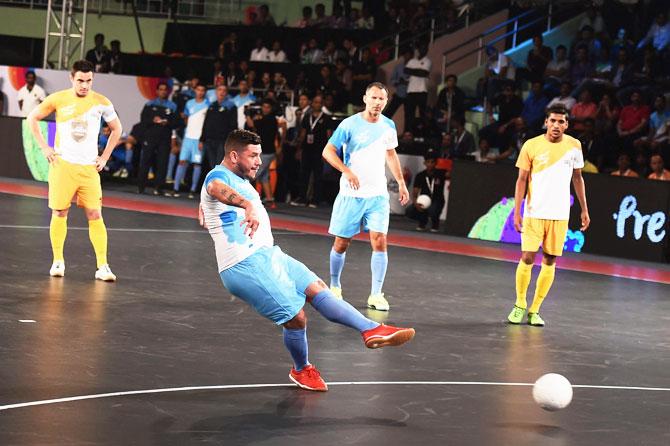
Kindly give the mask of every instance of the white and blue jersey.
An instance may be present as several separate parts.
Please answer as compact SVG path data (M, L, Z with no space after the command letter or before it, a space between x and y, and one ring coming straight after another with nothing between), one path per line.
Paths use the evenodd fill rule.
M201 205L208 230L214 242L219 272L223 271L248 257L261 247L273 247L273 239L268 214L261 202L259 194L249 181L240 177L222 165L218 165L206 175L201 194ZM245 227L239 225L245 216L245 209L238 207L224 204L207 192L207 187L213 180L219 180L233 189L252 203L259 219L259 226L252 240L244 233Z
M188 119L184 135L187 138L199 140L202 133L202 129L204 124L206 113L210 103L206 98L199 102L194 99L190 99L186 104L184 110L184 114Z
M331 137L329 142L342 152L344 164L359 178L360 187L356 190L352 189L343 175L340 181L340 195L364 198L383 195L388 196L386 173L385 167L387 150L395 149L398 145L396 127L392 120L382 115L377 123L371 123L365 120L360 112L342 121Z
M222 165L217 165L206 177L201 193L201 204L206 224L214 242L219 272L224 286L233 294L254 308L258 313L279 325L286 323L295 317L305 305L305 289L319 278L303 264L285 253L277 246L273 246L273 237L267 212L261 203L260 197L249 181L240 177ZM259 225L253 239L244 234L245 227L239 226L245 215L245 209L224 204L207 192L207 187L214 179L223 182L252 203L259 219Z

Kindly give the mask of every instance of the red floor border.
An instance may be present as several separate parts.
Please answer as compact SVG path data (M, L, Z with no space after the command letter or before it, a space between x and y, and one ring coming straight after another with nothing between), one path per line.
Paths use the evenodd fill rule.
M519 253L507 249L494 247L480 246L470 243L425 238L408 235L389 234L389 245L409 248L510 262L518 263ZM670 284L670 271L651 267L643 267L606 261L584 260L566 257L561 259L558 264L559 269L584 272L623 278ZM103 205L109 208L189 218L197 218L197 212L194 207L179 204L153 203L146 200L111 196L105 196ZM272 227L276 230L286 230L327 236L327 224L301 222L271 215ZM0 192L17 195L47 199L47 185L24 185L0 181ZM359 235L358 239L365 238Z

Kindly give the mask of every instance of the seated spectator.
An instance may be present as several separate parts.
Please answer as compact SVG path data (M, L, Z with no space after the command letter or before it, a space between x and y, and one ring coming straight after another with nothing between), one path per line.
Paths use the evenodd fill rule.
M90 62L95 66L95 71L104 73L109 71L109 49L104 44L104 34L99 33L94 36L95 47L86 52L85 59Z
M487 139L492 146L503 149L507 147L508 140L507 135L507 131L512 125L515 119L520 116L523 109L523 103L520 97L514 94L513 86L509 84L504 87L502 94L495 98L491 105L498 108L498 121L492 123L482 128L478 137Z
M603 47L603 43L599 39L595 37L593 28L589 26L584 26L581 30L578 39L573 44L573 54L576 54L576 50L581 47L586 48L588 60L592 63L594 63L601 58L601 51Z
M597 135L594 118L586 118L583 122L583 130L577 136L582 145L583 159L590 162L595 167L595 173L602 169L606 152L605 140Z
M257 16L254 25L259 26L276 26L275 20L271 14L270 14L268 5L264 4L256 8Z
M573 134L578 134L584 130L584 120L589 119L595 119L597 114L598 109L597 105L593 102L590 90L584 89L581 93L578 101L572 108L570 112L570 118L569 116L570 125Z
M631 84L634 79L634 66L629 60L628 52L623 48L619 50L616 61L613 65L610 73L609 80L614 87L619 88Z
M249 70L244 78L247 82L247 84L249 88L250 93L256 95L255 90L259 88L261 88L261 84L257 77L256 72L255 70Z
M600 10L595 7L594 5L590 5L586 11L586 15L581 21L577 29L582 29L586 26L592 28L596 35L600 35L601 33L606 32L605 24L602 16Z
M375 26L375 21L368 8L364 7L361 12L361 15L356 22L356 29L374 30Z
M604 93L599 103L595 119L596 125L596 132L606 135L614 132L617 123L619 118L620 108L610 93Z
M616 39L611 42L611 57L614 59L618 58L619 52L624 49L628 55L632 54L634 50L635 46L633 41L628 38L626 30L624 28L620 28L617 33Z
M241 78L245 78L250 70L249 63L247 60L240 60L238 65L239 71L241 75Z
M418 221L417 231L426 231L429 219L431 223L431 232L439 232L439 219L445 204L444 191L445 184L447 177L447 171L436 169L437 161L439 157L437 151L429 150L424 157L424 162L425 170L416 174L413 181L412 196L412 204L409 205L406 212L407 217ZM431 199L431 204L427 209L416 202L419 195L428 195Z
M360 53L353 39L349 37L343 39L343 45L345 52L345 61L347 65L351 66L360 60Z
M531 81L542 80L548 65L552 60L553 56L553 51L548 47L543 44L543 39L541 34L533 36L533 45L529 51L526 59L527 79Z
M548 83L558 84L564 82L569 82L571 65L567 55L567 48L563 45L559 45L556 49L555 58L547 64L544 75Z
M545 109L549 101L544 94L542 81L537 80L532 82L530 94L524 102L523 108L521 114L528 127L534 130L539 130L544 122L545 114Z
M272 49L268 52L267 57L267 61L272 62L280 63L289 62L287 58L286 54L281 47L281 42L278 40L274 40L272 45Z
M560 89L560 94L552 99L547 105L547 109L555 105L561 105L569 112L576 103L576 99L571 96L572 87L569 82L562 82Z
M315 15L313 22L313 26L317 28L330 28L331 22L331 18L326 15L326 9L323 3L316 4L314 9Z
M496 48L492 46L487 46L486 50L487 56L487 62L484 71L484 78L479 81L478 89L480 90L479 97L486 97L490 102L503 89L503 85L514 82L516 74L516 70L512 61L505 55Z
M642 59L634 64L633 78L634 82L637 86L652 86L662 72L662 66L656 51L652 46L645 47Z
M348 26L347 18L345 17L343 8L340 4L336 3L333 7L333 14L330 18L329 23L330 21L330 27L336 29L346 29Z
M369 48L364 48L361 53L361 60L353 65L352 70L352 78L353 82L352 87L352 95L351 102L358 105L362 105L366 87L375 79L377 67L372 58Z
M649 162L649 158L646 152L642 150L635 152L635 160L633 169L637 172L640 178L647 178L651 173Z
M638 138L634 143L635 149L642 150L650 148L653 150L658 150L660 145L667 141L667 129L670 124L670 109L667 108L665 96L661 94L656 97L654 101L654 112L650 115L649 122L649 131L648 135Z
M291 89L285 76L280 72L275 72L273 76L273 88L277 95L280 100L284 100L285 95L287 98Z
M521 148L526 141L533 136L526 124L523 118L519 117L513 120L513 125L511 129L509 138L507 140L507 145L504 151L503 150L497 155L492 155L488 158L493 162L498 162L508 164L514 164L516 161L520 152Z
M670 181L670 170L664 169L664 164L663 159L660 154L655 154L651 156L650 163L651 172L647 178L649 179L666 181Z
M398 140L398 153L413 153L415 144L413 132L407 130L401 134Z
M337 82L331 70L330 66L326 65L322 65L320 72L320 77L317 88L317 92L322 96L329 94L337 94L335 93L342 88ZM323 98L320 98L320 107L322 107Z
M335 77L339 84L343 86L342 92L338 95L339 99L342 103L346 103L351 102L351 97L353 85L353 73L351 69L344 58L342 58L337 60L336 64L335 73Z
M475 161L482 163L489 163L494 162L490 158L496 155L497 149L491 148L489 141L485 139L480 139L479 144L478 150L476 150L473 154L475 158Z
M305 28L310 27L314 25L314 20L312 16L313 12L312 8L309 6L305 6L302 10L302 15L301 19L297 22L296 27L301 28Z
M108 59L110 73L119 74L123 73L123 55L121 51L121 44L119 40L112 40L110 43L111 49L109 55L109 61Z
M618 156L617 163L617 169L610 174L614 176L631 177L636 178L640 176L630 168L631 164L630 157L627 153L622 153Z
M630 97L631 103L622 108L617 126L617 132L620 137L624 139L624 148L631 149L633 141L644 135L650 114L649 107L641 102L641 95L638 91L634 91Z
M465 106L465 94L457 85L457 76L452 74L447 74L445 82L445 86L440 92L437 99L436 108L442 113L442 117L437 122L447 123L452 117L464 117L466 109Z
M451 126L453 129L453 143L450 149L449 158L454 159L462 159L467 157L465 156L470 156L475 149L475 143L474 136L465 129L464 122L465 122L463 118L459 116L454 116L451 120Z
M670 23L668 22L666 13L662 11L656 15L655 21L644 38L640 40L636 48L640 49L650 44L657 52L661 53L667 50L670 44Z
M587 47L582 45L576 49L575 63L571 65L570 74L570 80L573 85L578 86L584 81L592 77L595 69L594 65L589 59Z
M253 48L248 59L253 62L264 62L268 61L268 51L263 42L263 38L257 38L254 49Z
M235 61L236 60L230 60L228 64L224 74L225 80L226 85L229 89L237 87L239 82L244 78Z
M330 39L326 42L326 46L323 52L322 58L320 63L324 64L335 65L339 58L343 57L343 52L336 47L334 40Z
M318 47L318 43L316 38L311 38L307 44L303 44L300 51L300 57L301 63L306 64L316 64L320 63L323 55L323 51Z

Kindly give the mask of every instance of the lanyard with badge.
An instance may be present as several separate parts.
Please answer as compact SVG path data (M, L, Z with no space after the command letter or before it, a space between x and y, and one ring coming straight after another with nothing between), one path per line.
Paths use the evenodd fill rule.
M314 129L315 127L318 123L323 113L322 111L314 120L314 116L310 114L309 121L309 125L310 129L306 137L306 143L312 145L310 144L314 144Z
M430 193L431 198L433 195L435 179L433 175L433 177L428 177L430 176L426 175L425 180Z

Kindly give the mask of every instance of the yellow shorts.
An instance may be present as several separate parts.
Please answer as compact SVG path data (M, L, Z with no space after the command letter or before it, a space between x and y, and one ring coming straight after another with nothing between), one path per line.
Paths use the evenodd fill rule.
M99 174L96 169L95 165L83 165L70 163L59 157L54 165L50 163L48 177L49 190L48 207L54 210L64 210L70 207L73 198L76 194L77 200L77 206L89 209L101 209L102 205L102 192L100 178Z
M529 252L537 252L541 244L544 252L550 255L557 256L561 256L568 229L568 220L547 220L528 217L523 218L521 238L522 251Z

